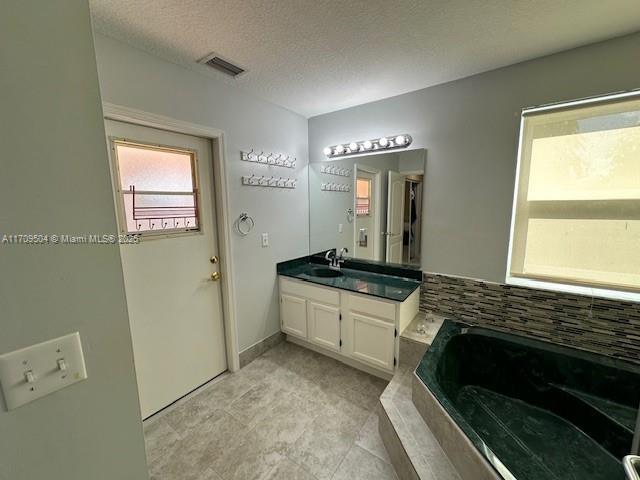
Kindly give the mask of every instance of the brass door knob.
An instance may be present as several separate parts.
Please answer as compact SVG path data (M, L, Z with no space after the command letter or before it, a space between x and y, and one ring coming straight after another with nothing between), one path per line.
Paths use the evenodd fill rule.
M210 262L213 264L217 264L219 261L219 257L216 255L212 255L214 256L210 257Z
M211 275L211 280L214 281L218 281L220 278L220 273L218 272L213 272Z

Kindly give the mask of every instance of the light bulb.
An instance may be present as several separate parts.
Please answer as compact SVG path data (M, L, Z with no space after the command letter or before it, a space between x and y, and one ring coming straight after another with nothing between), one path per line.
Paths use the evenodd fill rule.
M337 145L335 150L338 154L342 154L344 151L345 150L343 145Z
M399 146L403 146L406 142L406 137L402 135L398 135L395 139L395 143Z
M372 142L368 140L363 143L363 145L364 149L368 150L372 148Z
M385 147L389 144L388 139L385 137L381 137L383 138L380 138L379 142L378 142L380 146Z
M353 142L352 141L349 145L350 150L353 151L357 151L358 147L357 143Z
M331 153L332 151L330 147L326 147L323 149L323 153L327 156L331 155Z

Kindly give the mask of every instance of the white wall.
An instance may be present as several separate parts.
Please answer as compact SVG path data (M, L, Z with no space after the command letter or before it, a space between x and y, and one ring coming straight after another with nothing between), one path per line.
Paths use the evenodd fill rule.
M225 134L228 181L230 196L230 218L232 223L243 211L248 213L255 219L255 229L245 238L232 234L232 265L235 281L238 322L239 347L241 351L279 330L279 311L275 266L277 262L308 254L308 189L307 180L308 142L307 119L280 107L253 97L239 89L179 66L167 62L108 37L96 35L95 43L102 96L105 101L223 130ZM240 161L240 151L251 148L286 153L298 158L297 170L271 167L273 174L299 177L297 190L257 188L241 186L240 177L249 173L264 174L268 167ZM261 248L260 236L262 232L269 232L271 247Z
M413 136L412 148L425 147L428 155L424 185L422 241L422 270L468 276L494 281L504 281L505 275L517 149L520 111L525 107L640 87L640 33L631 35L504 68L392 98L312 118L309 122L309 149L311 162L322 161L324 146L406 132Z
M0 354L76 331L81 333L89 379L9 412L0 401L0 480L142 480L147 478L145 455L119 250L116 245L43 245L33 246L0 244ZM89 12L86 0L70 0L63 2L41 2L4 0L0 17L0 126L0 234L111 234L117 232L113 205Z

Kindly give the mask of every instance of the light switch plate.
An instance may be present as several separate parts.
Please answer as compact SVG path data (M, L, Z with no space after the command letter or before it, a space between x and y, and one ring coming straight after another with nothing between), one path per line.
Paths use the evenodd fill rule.
M261 239L261 243L263 248L269 246L269 237L268 233L262 233Z
M85 379L87 375L79 332L71 334L8 353L0 355L0 382L7 408L11 410Z

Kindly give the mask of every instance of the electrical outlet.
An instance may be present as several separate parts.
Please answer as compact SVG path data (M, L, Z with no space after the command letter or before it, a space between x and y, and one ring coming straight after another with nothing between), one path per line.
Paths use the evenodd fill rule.
M269 246L269 234L267 233L262 233L261 240L262 247L264 248Z

